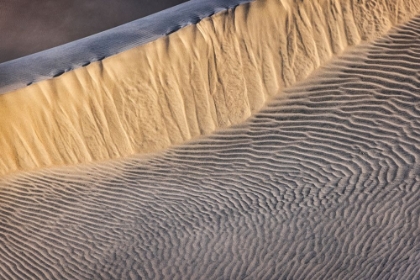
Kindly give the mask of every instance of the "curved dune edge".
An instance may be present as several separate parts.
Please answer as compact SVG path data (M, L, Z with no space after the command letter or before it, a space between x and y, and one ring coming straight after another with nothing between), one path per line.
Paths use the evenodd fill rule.
M250 2L255 0L194 0L166 9L154 14L84 38L40 52L9 61L0 64L0 95L24 87L31 84L56 77L62 74L125 51L148 43L177 31L189 25L194 24L216 13L231 9L241 4Z
M241 5L234 9L220 13L145 45L132 49L70 72L51 80L46 80L4 95L0 97L0 174L57 165L74 164L121 157L136 153L150 153L233 124L240 123L262 107L264 103L281 89L303 79L334 55L364 40L371 40L385 33L393 26L409 19L420 9L420 4L415 1L401 1L392 4L385 1L344 1L321 0L309 2L267 0Z

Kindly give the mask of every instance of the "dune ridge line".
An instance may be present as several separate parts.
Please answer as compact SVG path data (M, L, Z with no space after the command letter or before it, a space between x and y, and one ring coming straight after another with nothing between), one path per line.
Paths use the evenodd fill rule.
M53 79L45 80L0 96L0 157L0 174L58 165L74 164L122 157L138 153L150 153L243 121L259 110L266 102L281 90L303 79L320 66L347 48L383 35L392 27L406 21L419 11L420 5L417 1L400 1L393 3L386 1L353 1L323 0L313 1L261 0L240 5L202 20L197 25L189 25L169 35L66 73Z
M201 20L221 11L233 8L238 5L252 1L253 0L196 0L186 2L131 22L69 43L6 62L0 64L0 94L9 92L43 80L54 78L72 70L82 67L132 48L146 44L159 38L170 34L186 26L197 23Z

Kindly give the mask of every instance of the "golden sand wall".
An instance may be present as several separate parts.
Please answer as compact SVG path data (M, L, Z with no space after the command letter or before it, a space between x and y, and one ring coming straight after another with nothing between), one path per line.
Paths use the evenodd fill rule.
M286 0L262 0L239 6L235 9L217 14L153 42L107 58L49 80L43 81L10 93L0 96L0 174L55 165L71 164L110 159L137 153L149 153L245 120L281 89L303 79L314 70L350 45L355 45L364 40L370 40L385 33L393 26L407 20L420 10L420 3L415 0L408 1L330 0L298 1Z

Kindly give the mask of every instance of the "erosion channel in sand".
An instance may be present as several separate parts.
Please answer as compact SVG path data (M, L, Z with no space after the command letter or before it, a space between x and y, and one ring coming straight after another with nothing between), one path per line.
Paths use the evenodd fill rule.
M123 157L128 155L153 152L243 121L262 108L266 101L278 94L280 90L302 80L321 65L350 46L373 39L386 32L393 26L409 19L420 7L418 1L340 1L336 0L294 1L261 0L238 6L234 9L223 11L169 35L51 79L42 81L0 96L0 174L52 166L82 163Z

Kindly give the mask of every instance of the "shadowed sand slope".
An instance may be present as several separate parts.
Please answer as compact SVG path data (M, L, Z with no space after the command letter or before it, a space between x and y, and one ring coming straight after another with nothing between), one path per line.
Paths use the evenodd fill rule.
M134 158L94 165L49 169L1 179L0 195L0 277L7 279L266 279L420 279L420 84L418 71L420 62L420 18L416 18L396 32L364 48L357 48L307 80L290 88L245 123L166 151L148 159Z
M72 41L116 26L151 14L186 1L186 0L74 0L67 1L61 0L51 1L47 0L0 0L0 28L1 32L0 57L0 63L6 61L17 58Z
M393 25L405 21L420 8L418 1L341 1L335 0L295 1L259 0L219 13L148 44L140 46L64 74L53 79L43 81L4 95L0 96L0 167L0 174L56 165L74 164L122 157L138 153L154 152L185 141L243 121L259 110L265 103L282 89L300 81L336 54L364 40L370 40L388 31Z

